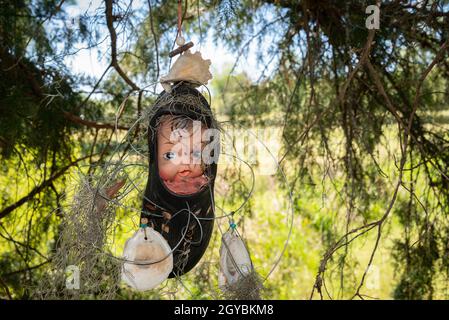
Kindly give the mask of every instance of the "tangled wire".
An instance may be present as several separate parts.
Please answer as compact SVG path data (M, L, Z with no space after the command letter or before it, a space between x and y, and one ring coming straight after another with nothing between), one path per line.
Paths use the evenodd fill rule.
M138 200L142 199L147 166L142 164L141 159L148 157L148 152L146 140L150 131L156 129L150 127L147 120L153 116L157 108L153 108L143 113L141 117L132 124L131 128L124 137L116 136L119 141L111 154L109 161L98 167L102 169L98 175L80 173L73 195L67 194L67 200L70 204L67 210L61 210L63 218L59 228L59 235L51 261L51 269L37 287L32 289L34 299L116 299L132 297L135 293L121 285L121 269L124 262L130 262L122 258L123 238L128 236L138 228L138 216L142 211ZM263 284L278 264L286 248L290 237L289 233L283 249L266 277L260 276L256 269L244 275L238 283L225 286L220 293L216 285L203 297L209 298L244 299L262 299L264 290ZM248 167L252 179L247 196L243 196L243 203L232 211L225 210L223 206L218 206L213 200L213 210L218 209L223 213L214 215L215 220L228 219L235 214L239 214L252 195L255 182L254 173L251 165L239 157L223 153L224 156L240 162L238 171L242 163ZM196 296L181 277L176 277L174 281L170 280L158 289L146 294L146 297L159 298L166 296L173 299L177 291L182 290L192 297ZM225 134L223 140L229 139L228 143L233 144L233 139ZM208 263L204 263L197 269L200 273ZM292 219L287 219L291 233ZM164 103L179 103L176 99ZM223 234L222 228L218 225L221 233Z

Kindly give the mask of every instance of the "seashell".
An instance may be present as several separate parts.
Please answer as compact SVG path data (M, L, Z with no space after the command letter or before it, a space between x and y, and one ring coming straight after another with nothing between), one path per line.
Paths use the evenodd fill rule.
M124 259L135 262L148 263L146 264L137 264L130 262L124 262L122 269L122 280L131 287L140 291L151 290L167 279L173 268L173 257L170 246L160 233L149 227L144 228L146 229L141 228L126 242L123 255Z
M251 273L253 268L249 253L244 243L238 234L233 230L232 230L225 233L222 238L222 244L220 248L220 270L218 279L220 288L224 288L227 286L233 285L239 281L243 277Z
M175 62L166 76L161 77L160 83L166 91L169 92L171 91L171 84L175 82L182 81L187 81L191 83L195 86L206 85L209 80L212 79L212 75L209 70L211 63L210 59L204 60L202 57L200 52L198 51L193 54L188 50L179 56L179 57Z

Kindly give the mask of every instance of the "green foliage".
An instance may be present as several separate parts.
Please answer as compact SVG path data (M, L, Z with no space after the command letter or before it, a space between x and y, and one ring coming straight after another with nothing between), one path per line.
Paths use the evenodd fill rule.
M372 68L361 58L369 32L365 26L367 1L338 1L206 0L188 1L183 13L183 32L186 38L210 39L219 48L236 54L237 63L214 75L211 85L212 107L220 119L240 128L262 129L276 127L281 131L280 152L276 155L287 178L287 184L279 172L272 176L258 176L255 192L237 217L259 273L266 276L277 260L290 231L286 218L290 190L293 198L294 223L287 250L265 285L267 298L309 298L325 252L341 239L350 241L349 231L384 217L393 195L405 138L410 137L402 180L393 209L383 224L379 246L371 262L381 275L380 286L369 286L371 274L367 275L362 291L371 296L400 299L446 299L449 259L447 218L449 205L448 60L444 54L428 74L424 73L439 53L449 33L447 18L448 1L394 1L382 2L380 28L375 33L367 58ZM90 47L109 62L112 52L103 3L91 13L83 13L72 22L68 7L78 2L53 0L31 1L3 1L0 6L0 193L0 278L9 288L14 298L32 298L30 289L46 276L61 230L61 219L76 183L67 170L55 178L56 173L67 166L77 165L84 174L98 175L119 143L111 138L114 123L129 127L154 101L154 83L167 71L176 33L177 5L175 1L144 1L132 8L124 2L113 1L113 25L118 37L117 62L123 72L144 91L133 91L114 66L109 66L103 80L74 73L66 67L66 58L77 54L80 47ZM323 273L321 292L324 298L352 298L371 258L377 234L375 228L345 245L331 255ZM216 281L219 241L217 235L212 241L203 263L184 278L185 287L180 288L175 281L166 281L169 298L220 299ZM241 204L249 186L249 171L227 170L216 187L228 190L216 197L228 212ZM115 298L166 298L158 292L140 294L119 286ZM130 230L118 225L110 251L118 255ZM116 212L116 220L132 226L131 213L121 208ZM259 70L240 72L239 66L251 60L258 62ZM135 195L126 199L130 207L138 208L141 200ZM102 296L101 283L98 292L88 293L82 297L92 299ZM409 132L406 128L411 114L415 114ZM85 162L72 162L86 156Z

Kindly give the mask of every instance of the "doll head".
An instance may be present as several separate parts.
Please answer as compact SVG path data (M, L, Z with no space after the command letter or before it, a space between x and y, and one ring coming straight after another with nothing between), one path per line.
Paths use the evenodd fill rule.
M208 102L200 92L186 83L177 83L170 92L163 91L154 103L149 114L148 139L149 161L149 172L147 184L144 195L141 218L146 218L151 226L165 238L173 251L173 270L169 277L179 276L189 271L199 262L207 247L212 233L214 222L214 183L217 171L217 165L219 154L219 126L213 115Z
M159 118L157 129L157 145L158 169L160 178L164 184L171 192L181 195L187 195L197 193L208 183L208 179L204 172L204 162L202 158L202 152L206 142L201 140L206 129L205 125L199 121L195 121L187 116L183 115L164 115Z

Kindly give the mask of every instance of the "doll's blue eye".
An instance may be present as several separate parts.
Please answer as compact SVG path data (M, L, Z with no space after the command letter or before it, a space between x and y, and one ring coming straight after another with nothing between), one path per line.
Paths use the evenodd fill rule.
M192 154L194 158L201 158L201 151L194 151Z
M167 160L171 160L175 158L176 158L176 154L173 152L168 152L164 154L163 157L163 158Z

